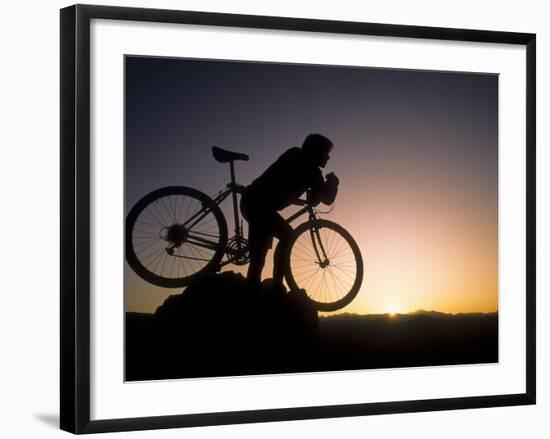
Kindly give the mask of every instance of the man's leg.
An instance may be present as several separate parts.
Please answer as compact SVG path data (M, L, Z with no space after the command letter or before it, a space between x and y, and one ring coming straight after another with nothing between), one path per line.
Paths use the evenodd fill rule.
M249 225L249 238L250 260L247 275L248 282L251 287L256 288L260 286L262 272L265 262L266 255L269 248L269 239L261 230L257 230L253 225Z
M284 250L288 244L293 230L291 226L287 223L283 217L276 213L275 226L275 236L279 239L279 243L275 250L273 265L273 274L274 284L282 289L286 261L284 260L285 254Z

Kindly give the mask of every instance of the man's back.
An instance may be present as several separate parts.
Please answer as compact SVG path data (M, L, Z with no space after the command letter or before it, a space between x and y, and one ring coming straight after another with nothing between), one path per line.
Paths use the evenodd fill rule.
M249 189L254 195L254 198L264 206L278 210L288 206L294 200L298 198L309 188L316 184L323 181L322 173L318 167L310 163L301 148L293 147L284 152L268 169L250 184Z

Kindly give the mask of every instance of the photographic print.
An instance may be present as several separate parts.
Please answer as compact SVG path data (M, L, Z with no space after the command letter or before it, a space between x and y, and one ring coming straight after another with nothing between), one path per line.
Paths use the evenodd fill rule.
M129 381L491 363L498 361L498 74L489 74L342 66L134 56L128 55L124 59L125 163L125 379Z

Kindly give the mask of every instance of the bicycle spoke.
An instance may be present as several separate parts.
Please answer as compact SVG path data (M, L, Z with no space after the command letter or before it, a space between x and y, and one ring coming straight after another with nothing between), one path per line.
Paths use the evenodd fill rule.
M297 277L307 274L307 273L311 273L312 271L320 269L319 265L317 264L310 264L305 270L297 271L297 269L294 273L296 278Z
M173 220L175 224L177 221L177 207L178 197L170 197L170 199L174 198L173 205L174 205L173 214Z
M132 239L132 241L134 245L138 245L146 243L153 241L158 241L158 238L149 237L143 236L133 236Z
M353 274L350 273L335 265L331 267L339 271L342 275L347 276L350 280L352 283L354 279Z
M162 259L166 254L166 252L158 252L156 257L151 260L150 264L147 264L148 267L152 267L154 263L154 267L153 272L156 272L156 270L159 264Z
M167 222L164 216L161 211L160 207L159 206L159 201L157 200L153 202L153 206L155 210L155 211L158 215L159 219L160 217L162 221L162 224L166 226L167 225L169 224L169 221Z
M157 224L146 221L141 220L137 220L136 223L145 224L143 225L154 227L158 227L160 224L157 223Z
M159 249L161 250L156 250L149 253L146 256L142 257L142 261L146 262L145 261L149 260L151 261L156 259L156 256L154 259L153 257L159 254L164 252L164 249Z
M191 208L191 207L194 203L195 200L190 198L189 201L186 211L185 215L179 222L183 223L186 222L189 216L189 212L192 211Z
M168 223L174 223L172 220L172 218L170 210L167 206L166 204L167 202L166 198L160 198L159 201L159 207L162 207L166 216L168 219Z
M344 289L348 288L347 287L347 282L339 276L333 271L332 273L334 277L334 278L338 280L339 285L343 286Z
M154 245L156 245L160 242L157 240L153 242L148 244L146 247L140 248L138 252L136 252L137 255L141 254L145 251L150 248Z
M189 248L194 255L194 257L193 262L197 264L199 267L199 271L201 267L200 257L200 255L198 252L193 246L189 246Z
M320 268L318 268L313 275L309 277L309 279L304 285L304 290L305 288L307 292L309 287L310 286L312 285L314 280L317 276L319 272Z
M169 277L173 277L172 275L174 268L175 262L177 258L172 257L172 261L171 268L169 273Z
M155 211L152 207L150 204L141 214L141 216L150 220L158 224L162 227L166 226L165 225L162 220ZM144 213L147 212L147 214Z
M142 217L152 223L154 227L163 227L163 225L159 220L159 219L149 212L147 213L149 214L145 214L145 211L141 213L140 218ZM138 220L136 220L136 222L141 222Z

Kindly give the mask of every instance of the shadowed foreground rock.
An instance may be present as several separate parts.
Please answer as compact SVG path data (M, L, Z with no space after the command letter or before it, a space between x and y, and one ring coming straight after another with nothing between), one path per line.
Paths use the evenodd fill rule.
M126 319L127 345L126 380L141 380L186 377L257 374L262 373L293 372L315 369L313 362L318 344L318 333L319 323L316 310L311 306L303 292L284 292L273 290L269 280L263 282L260 290L249 290L244 276L231 272L208 275L188 287L183 293L171 296L159 307L154 315L128 313Z
M153 314L126 313L126 379L131 381L160 379L345 370L464 364L491 363L498 361L498 313L483 313L450 314L426 311L391 316L386 314L344 314L319 317L303 292L277 292L272 289L268 279L258 291L250 291L244 278L238 274L227 272L208 276L188 287L183 293L170 296Z

